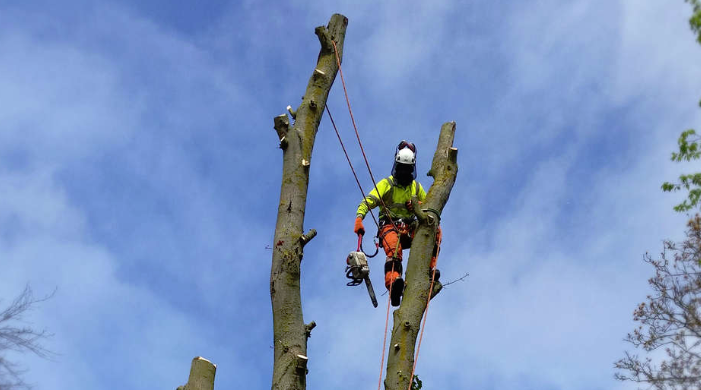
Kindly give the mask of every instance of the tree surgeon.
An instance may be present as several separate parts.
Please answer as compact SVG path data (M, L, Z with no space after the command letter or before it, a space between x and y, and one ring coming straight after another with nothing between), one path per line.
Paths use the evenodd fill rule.
M354 228L354 232L359 235L363 235L365 231L362 221L370 209L381 206L378 231L377 236L387 256L385 264L385 286L390 292L391 306L399 306L404 288L404 281L401 276L403 271L402 262L402 249L409 249L418 223L411 204L412 197L417 197L420 203L426 199L426 193L421 184L416 181L416 148L414 144L403 140L398 145L395 151L394 162L391 175L377 183L376 187L365 197L358 207ZM436 237L436 244L433 249L429 272L436 282L440 277L440 271L435 268L443 232L438 227ZM430 273L435 272L435 277Z

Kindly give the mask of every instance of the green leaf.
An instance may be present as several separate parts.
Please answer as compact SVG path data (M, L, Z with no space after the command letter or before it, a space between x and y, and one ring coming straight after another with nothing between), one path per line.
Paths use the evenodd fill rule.
M411 390L418 390L422 389L422 382L418 377L417 375L414 375L411 386Z
M676 187L675 185L668 182L664 182L661 187L664 192L671 192L676 189L674 188Z

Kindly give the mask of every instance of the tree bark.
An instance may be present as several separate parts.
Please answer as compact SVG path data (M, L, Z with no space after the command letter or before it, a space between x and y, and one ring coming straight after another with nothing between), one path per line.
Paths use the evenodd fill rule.
M344 15L334 14L326 27L321 26L314 29L321 45L317 62L298 110L289 110L295 122L291 127L286 113L274 119L274 127L280 140L280 147L283 151L283 170L281 192L274 240L270 284L274 332L274 363L272 385L272 390L302 390L306 388L307 356L307 341L314 324L304 325L300 291L300 265L303 255L303 247L316 235L315 231L304 234L303 229L311 156L317 131L331 87L338 71L338 66L333 44L335 41L340 59L342 58L344 39L348 20Z
M192 362L188 381L186 385L178 387L177 390L213 390L216 370L216 365L201 357L195 357Z
M429 296L437 294L441 287L435 286L430 292L431 280L428 271L440 215L448 199L457 175L457 149L452 147L455 133L455 122L447 122L442 126L431 168L427 175L434 177L434 181L428 193L422 208L426 215L421 218L412 243L406 271L406 287L400 307L393 314L394 322L389 350L385 383L385 390L408 390L414 362L414 353L421 320L424 314Z

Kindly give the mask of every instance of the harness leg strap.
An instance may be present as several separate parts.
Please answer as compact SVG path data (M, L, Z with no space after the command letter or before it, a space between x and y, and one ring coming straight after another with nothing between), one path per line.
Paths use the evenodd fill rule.
M384 267L386 273L394 271L401 275L403 271L402 261L394 258L388 257Z

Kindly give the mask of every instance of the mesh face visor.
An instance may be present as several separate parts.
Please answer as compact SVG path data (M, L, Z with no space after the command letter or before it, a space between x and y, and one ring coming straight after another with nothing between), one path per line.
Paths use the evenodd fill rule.
M414 155L413 162L410 166L412 167L412 174L413 179L416 179L416 171L415 167L416 157L417 156L416 151L416 147L414 143L409 142L403 139L398 145L395 151L395 161L392 168L392 175L396 177L397 175L397 171L398 165L405 165L398 163L397 158L400 151L406 148L411 151Z
M396 174L400 175L405 174L410 174L415 178L414 170L414 165L404 164L400 163L396 165L395 170Z

